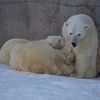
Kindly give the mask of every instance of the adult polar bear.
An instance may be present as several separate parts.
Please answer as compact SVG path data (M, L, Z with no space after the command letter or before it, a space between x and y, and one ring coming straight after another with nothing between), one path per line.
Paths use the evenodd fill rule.
M93 21L90 17L84 14L78 14L76 15L75 15L71 17L65 22L64 23L62 30L63 37L66 39L66 44L64 48L62 49L66 50L70 50L75 53L76 58L75 65L75 69L71 75L70 73L70 76L77 77L88 78L92 78L96 76L97 75L96 66L96 60L98 45L98 35L97 30Z

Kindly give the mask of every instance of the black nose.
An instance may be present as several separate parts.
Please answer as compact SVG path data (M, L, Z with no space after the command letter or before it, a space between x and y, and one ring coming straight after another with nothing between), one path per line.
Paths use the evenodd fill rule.
M78 44L71 42L73 43L71 43L73 47L76 47L77 45Z

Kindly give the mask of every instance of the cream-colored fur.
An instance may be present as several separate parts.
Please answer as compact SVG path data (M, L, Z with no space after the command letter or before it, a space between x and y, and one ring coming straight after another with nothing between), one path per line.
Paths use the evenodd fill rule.
M0 51L0 63L7 64L9 64L10 58L10 53L12 49L16 44L20 44L27 43L30 41L25 39L21 39L17 38L19 39L12 39L7 41L2 47Z
M32 42L24 44L19 44L15 45L11 52L11 59L9 64L14 70L21 71L28 71L38 73L57 74L68 75L73 71L73 66L71 64L74 59L74 54L72 53L66 52L66 53L56 49L54 49L49 45L40 41L36 41L38 42Z
M41 42L30 42L32 43L22 44L18 44L12 49L11 54L11 59L9 64L14 70L23 71L29 71L37 73L44 73L53 74L57 73L55 74L60 74L60 72L57 68L54 62L55 56L54 49L52 49L52 47L48 45Z
M42 41L48 44L54 48L55 49L62 49L65 45L65 39L60 36L48 36L47 39L43 40Z
M62 75L66 75L66 76L70 75L73 71L74 70L74 66L75 56L72 52L68 51L65 52L60 50L55 50L56 58L55 59L55 63L58 69L60 70L61 74Z
M7 64L9 64L10 58L10 53L12 49L16 44L20 44L32 42L29 40L17 38L16 39L12 39L7 41L2 47L0 51L0 63ZM52 46L53 48L60 49L65 45L65 41L64 38L63 38L60 36L48 36L47 39L41 40L40 41L42 42L44 42ZM35 42L39 41L39 40L35 41L33 42Z
M79 15L75 15L69 18L64 24L62 30L63 36L66 40L66 43L64 48L62 49L72 51L75 55L76 59L75 64L75 68L73 72L70 76L77 77L88 78L92 78L96 76L97 75L96 66L96 60L98 44L98 35L97 30L93 21L90 17L84 14L77 14Z

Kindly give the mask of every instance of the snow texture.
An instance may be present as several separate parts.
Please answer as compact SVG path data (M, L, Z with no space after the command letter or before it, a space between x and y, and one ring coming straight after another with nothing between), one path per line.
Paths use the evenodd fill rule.
M73 78L64 76L60 76L44 74L37 74L29 72L20 72L14 71L14 70L10 68L10 66L4 64L0 64L0 100L100 100L100 77L95 78L93 79L89 79Z

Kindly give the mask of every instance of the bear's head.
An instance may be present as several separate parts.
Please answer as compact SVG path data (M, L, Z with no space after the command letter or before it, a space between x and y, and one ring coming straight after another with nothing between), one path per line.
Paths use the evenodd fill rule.
M69 39L71 44L72 44L73 47L76 47L78 45L79 41L80 41L86 36L88 32L87 32L90 26L91 25L84 24L84 23L80 21L81 22L73 21L66 21L68 22L64 22L64 24L62 30L63 37L66 39Z
M59 36L48 36L46 40L45 38L45 43L49 44L51 46L55 49L62 49L64 47L65 43L65 39L63 37Z
M75 56L73 52L69 51L63 51L63 53L66 58L66 60L67 64L71 64L75 62Z

